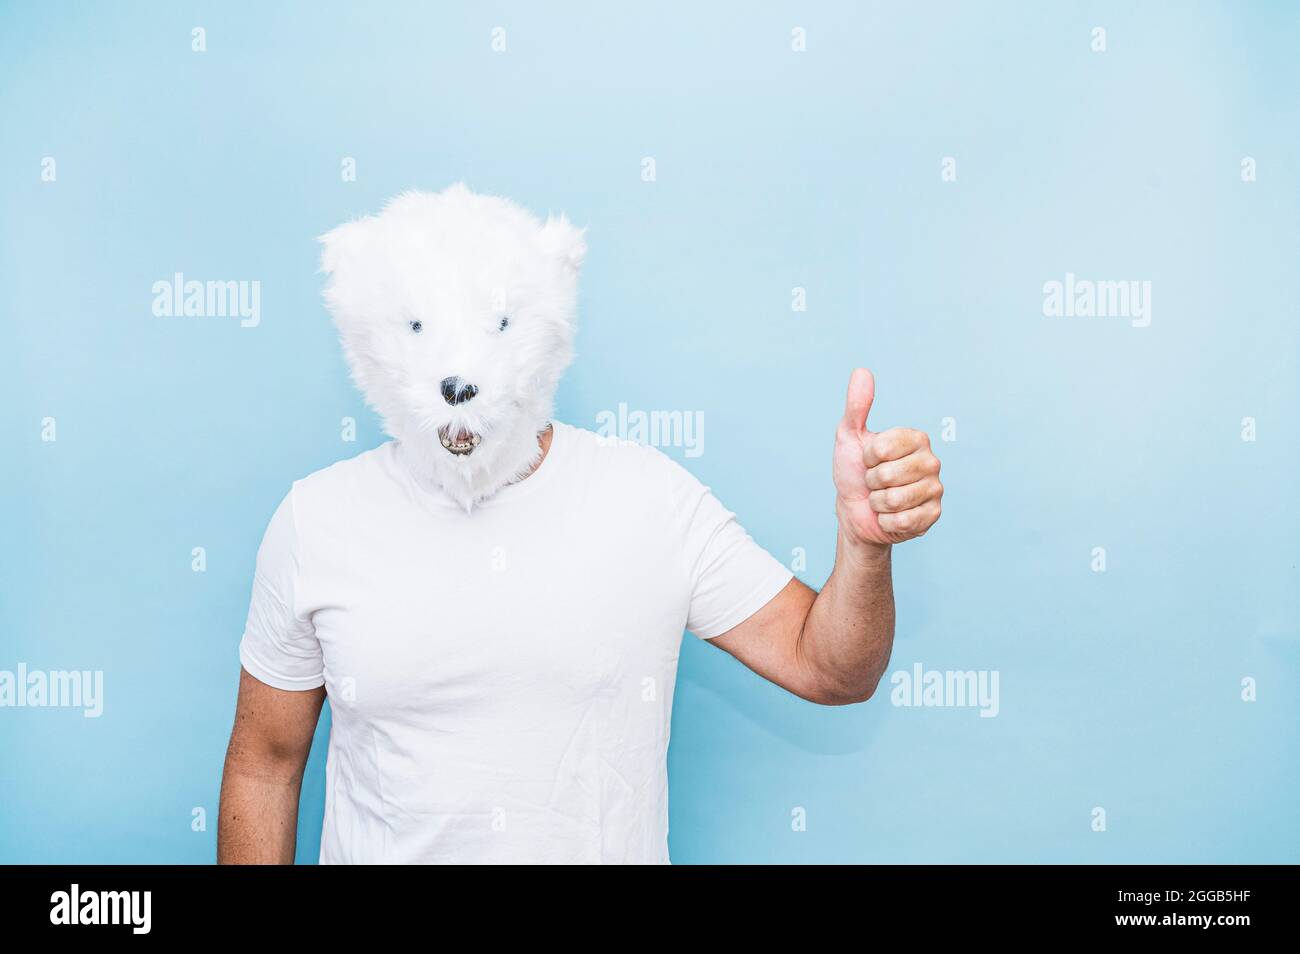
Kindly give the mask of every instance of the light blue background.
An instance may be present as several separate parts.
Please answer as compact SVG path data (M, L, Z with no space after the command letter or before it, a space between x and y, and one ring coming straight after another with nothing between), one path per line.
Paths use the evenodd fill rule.
M879 375L873 426L958 424L957 441L936 444L945 464L945 517L929 538L897 548L898 636L891 669L997 669L1002 713L892 707L886 690L865 706L825 710L792 698L691 637L684 644L671 751L672 854L676 862L1251 862L1300 860L1297 547L1300 525L1296 283L1300 210L1300 16L1292 4L604 4L7 4L0 13L0 417L3 427L0 669L104 669L104 717L57 709L0 709L0 861L207 862L214 857L220 767L232 719L239 640L260 532L291 480L384 439L352 387L320 299L315 236L406 187L438 188L457 180L590 225L578 358L560 394L560 417L587 426L616 406L704 411L705 455L686 462L782 560L806 547L810 584L830 573L835 529L828 455L850 367L865 363ZM262 325L153 317L150 284L178 270L193 278L262 281ZM1152 280L1152 324L1043 317L1041 285L1070 271L1084 278ZM323 727L305 784L299 858L315 859L323 796ZM357 444L340 441L341 417L361 421ZM1257 159L1258 183L1241 182L1241 157ZM358 182L340 181L342 157L357 158ZM792 287L807 288L808 312L791 312ZM208 572L191 572L192 547L207 548ZM190 51L193 26L207 28L207 53ZM58 418L58 442L39 440L45 416ZM807 29L808 52L790 51L792 27ZM957 158L958 181L940 181L942 157ZM1090 51L1092 27L1106 27L1108 51ZM1091 572L1092 547L1106 547L1108 571ZM657 160L658 182L640 181L643 156ZM505 26L508 52L491 52L493 27ZM1240 700L1245 676L1258 680L1258 702ZM1258 420L1258 441L1240 440L1245 416ZM45 156L57 160L57 182L39 180ZM1108 831L1091 831L1093 807L1106 808ZM207 831L191 831L192 808L207 809Z

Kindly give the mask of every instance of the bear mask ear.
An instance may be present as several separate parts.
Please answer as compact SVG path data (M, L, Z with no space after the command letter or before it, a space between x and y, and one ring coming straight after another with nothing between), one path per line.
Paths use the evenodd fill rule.
M549 216L541 231L542 244L569 269L576 273L581 267L587 250L585 240L585 228L579 229L570 222L564 214Z
M336 273L344 261L355 256L365 245L367 240L369 215L334 228L316 239L322 245L321 260L321 271L329 275Z

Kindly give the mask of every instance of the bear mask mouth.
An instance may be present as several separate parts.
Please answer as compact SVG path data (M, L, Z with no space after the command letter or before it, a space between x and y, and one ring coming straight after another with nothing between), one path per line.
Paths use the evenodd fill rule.
M454 431L445 425L438 430L441 445L453 455L462 456L469 455L481 442L481 436L475 433L461 429Z

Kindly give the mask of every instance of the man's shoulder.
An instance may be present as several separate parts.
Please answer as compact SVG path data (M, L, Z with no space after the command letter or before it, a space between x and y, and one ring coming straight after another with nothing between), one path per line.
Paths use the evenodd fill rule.
M593 497L608 498L618 513L664 516L689 505L708 490L687 468L661 449L651 445L568 425L564 436L576 450L569 455L572 473L581 473Z
M553 421L555 427L564 429L564 437L574 449L573 457L586 460L592 467L622 469L670 480L678 472L687 473L683 467L657 447L612 435L608 435L573 425Z
M392 454L393 442L389 441L350 457L330 464L294 481L290 492L296 503L335 502L341 500L355 499L357 495L372 489L375 482L384 475L387 458Z

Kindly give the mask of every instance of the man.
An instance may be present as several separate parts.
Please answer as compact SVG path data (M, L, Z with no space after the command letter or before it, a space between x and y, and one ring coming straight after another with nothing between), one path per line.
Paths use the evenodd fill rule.
M252 602L241 647L242 679L222 786L219 861L292 863L301 778L322 703L328 694L333 714L321 862L667 862L666 750L682 630L710 641L765 678L812 702L838 706L870 698L888 662L894 626L890 547L927 532L940 515L939 463L920 430L867 430L875 383L869 370L854 371L836 434L832 469L839 526L834 572L818 594L752 540L705 486L658 450L609 440L550 419L554 389L572 354L577 275L585 250L583 234L561 217L542 222L511 203L455 186L439 194L411 193L323 237L326 296L355 379L395 440L296 482L271 520L258 555Z

